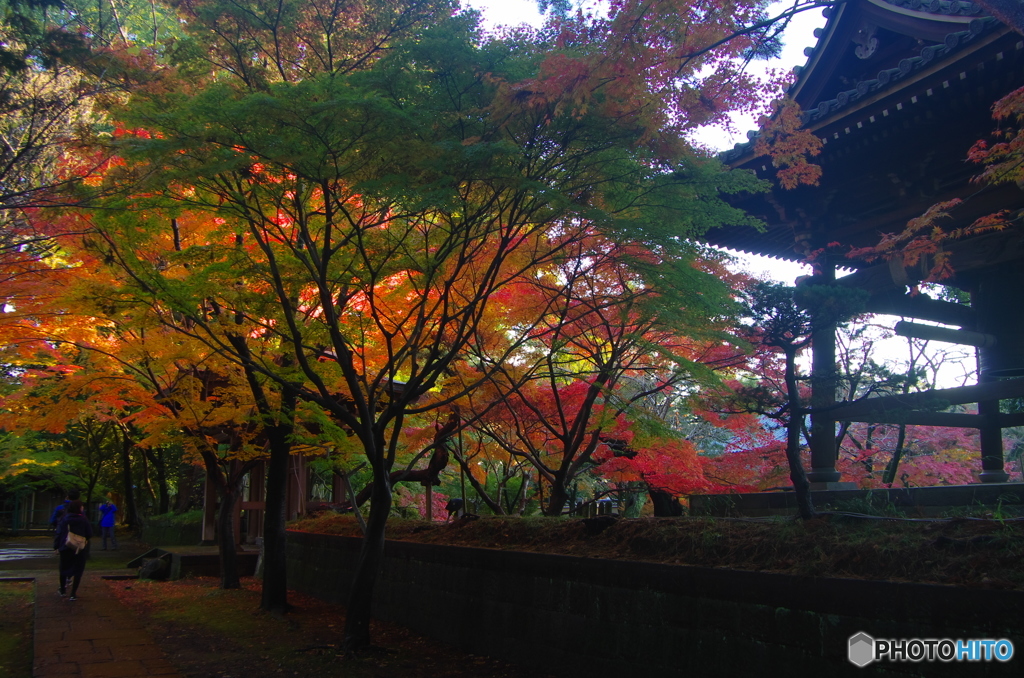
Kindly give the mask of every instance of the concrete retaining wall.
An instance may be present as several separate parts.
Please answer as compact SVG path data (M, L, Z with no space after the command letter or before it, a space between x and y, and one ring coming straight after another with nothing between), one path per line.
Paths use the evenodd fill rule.
M470 652L503 658L558 676L632 675L655 676L825 675L829 676L950 675L1020 675L1024 654L1024 592L969 589L929 585L802 577L766 573L395 542L389 542L374 599L375 615ZM1010 638L1018 651L1007 664L969 663L872 664L862 670L847 662L847 639L862 630L875 638ZM356 538L288 532L289 587L334 602L345 603L361 540Z

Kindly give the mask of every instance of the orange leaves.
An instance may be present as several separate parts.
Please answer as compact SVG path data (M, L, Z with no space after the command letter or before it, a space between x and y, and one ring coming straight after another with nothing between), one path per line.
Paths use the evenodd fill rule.
M821 167L808 162L808 156L816 156L821 153L822 141L803 126L798 105L788 97L776 105L773 115L761 120L761 133L755 142L754 151L755 155L768 155L777 169L777 176L780 183L785 189L793 189L800 185L817 185L821 172Z

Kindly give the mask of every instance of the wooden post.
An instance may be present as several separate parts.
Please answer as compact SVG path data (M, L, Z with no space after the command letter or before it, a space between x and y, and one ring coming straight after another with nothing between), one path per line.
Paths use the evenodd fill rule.
M204 482L204 494L203 517L201 540L201 545L214 545L216 542L216 518L217 496L216 488L207 475Z
M263 534L265 503L265 477L267 462L262 462L251 470L249 476L249 488L248 497L243 497L242 508L248 511L247 530L245 537L245 543L255 543L257 538L262 538Z
M979 332L996 335L996 342L978 347L978 385L997 383L1002 378L1024 376L1024 320L1012 305L1024 289L1024 273L1018 265L1004 265L986 270L978 276L978 281L971 293L971 304L977 311ZM980 430L982 465L981 481L987 483L1007 481L1009 477L1004 468L1002 433L999 421L999 398L978 399L978 411L985 421Z
M286 489L286 520L293 520L299 515L305 513L307 494L307 469L304 456L292 454L289 459L288 474Z
M836 382L836 323L828 323L816 328L812 336L811 394L810 403L811 409L820 411L811 415L810 441L811 455L811 468L807 475L808 481L814 483L839 482L841 475L835 470L836 452L835 416L830 413L819 412L824 408L830 408L835 404ZM824 284L835 284L835 267L828 253L822 253L820 279L815 281Z
M985 420L984 424L980 429L980 441L982 460L982 471L980 475L981 483L1000 483L1008 481L1009 476L1004 469L1004 461L1002 431L999 421L999 400L987 400L978 403L978 412ZM979 383L991 382L996 380L983 374L979 378Z

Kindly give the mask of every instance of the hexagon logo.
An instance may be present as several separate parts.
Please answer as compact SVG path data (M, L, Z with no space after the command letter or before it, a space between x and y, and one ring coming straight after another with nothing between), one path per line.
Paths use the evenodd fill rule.
M849 638L848 645L848 658L850 662L859 667L863 667L874 661L874 638L863 632L859 632Z

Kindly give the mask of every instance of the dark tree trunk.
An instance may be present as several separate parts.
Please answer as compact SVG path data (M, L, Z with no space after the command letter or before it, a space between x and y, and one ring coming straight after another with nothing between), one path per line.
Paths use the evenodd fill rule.
M561 516L565 506L569 499L569 495L565 487L563 478L557 474L555 478L551 484L551 488L547 508L544 512L546 516Z
M145 452L154 470L159 493L157 514L166 514L170 509L170 502L167 475L166 462L163 457L163 453L147 449Z
M264 519L263 585L262 589L261 608L265 611L284 614L287 610L286 534L285 530L286 508L286 493L288 466L291 446L290 441L291 427L277 426L268 432L270 456L266 474L266 498Z
M238 481L228 478L224 484L218 485L220 495L219 510L217 518L218 542L221 571L221 589L236 589L241 587L240 578L238 572L238 564L236 538L234 532L234 508L238 498Z
M124 514L122 521L132 533L138 533L141 525L136 502L131 464L131 451L133 443L127 432L122 431L121 448L120 452L122 471L122 479L124 495Z
M790 476L795 492L799 515L805 520L811 519L815 514L810 494L809 484L800 454L801 450L800 439L804 412L801 402L796 374L796 349L788 346L785 351L786 357L786 377L787 397L789 405L789 418L787 424L787 435L786 456L790 471Z
M379 439L372 441L376 449L366 448L366 456L373 469L373 480L370 490L370 511L354 576L347 610L343 645L346 651L358 651L370 645L370 626L373 592L383 558L386 525L391 509L393 498L391 480L395 475L385 461L384 440ZM438 484L438 474L446 467L450 455L446 445L447 440L458 428L461 423L457 413L452 413L444 425L435 425L434 452L426 469L406 473L398 472L402 480Z
M648 488L648 493L652 501L654 516L659 517L678 517L684 514L683 508L678 499L665 491L652 488Z
M497 515L501 515L503 510L501 506L496 502L487 494L486 489L472 474L469 469L468 464L461 454L455 454L456 459L460 465L461 472L460 476L463 484L463 498L464 506L468 507L465 495L465 481L468 477L470 484L480 498L488 507L491 511Z
M392 492L384 474L374 474L382 477L375 483L370 501L371 510L353 580L352 588L346 612L346 620L344 646L347 651L357 651L367 648L370 644L370 632L369 628L372 612L372 600L374 587L383 557L386 524L392 502Z
M890 461L885 468L883 475L883 483L891 485L895 480L901 458L904 451L906 436L906 424L900 424L898 430L898 436L897 443Z

